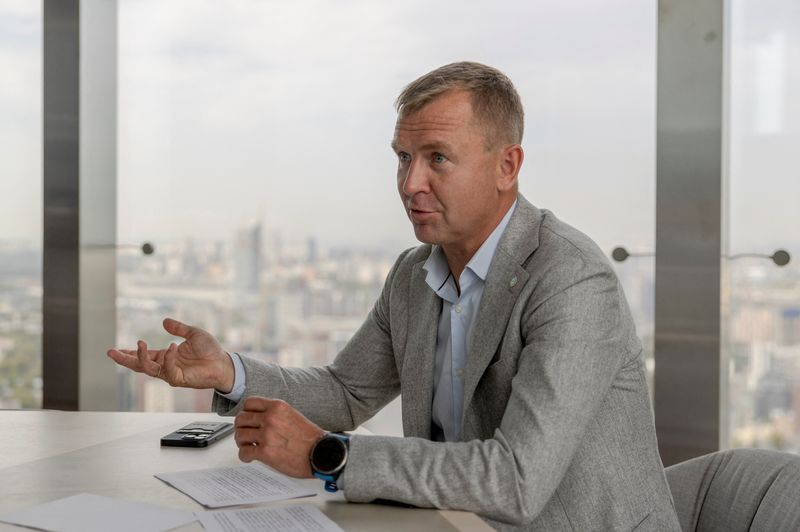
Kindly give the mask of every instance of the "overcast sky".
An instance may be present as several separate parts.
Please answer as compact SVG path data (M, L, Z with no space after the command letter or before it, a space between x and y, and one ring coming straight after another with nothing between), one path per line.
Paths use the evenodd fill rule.
M190 0L122 0L119 9L119 241L155 240L188 236L230 238L236 228L257 218L292 242L314 235L323 243L401 248L415 242L395 192L395 157L389 148L395 117L392 103L403 85L440 64L466 59L488 63L506 72L516 84L526 109L525 161L519 182L526 197L591 235L605 250L622 243L634 250L652 249L654 240L655 87L656 3L637 0L488 2L466 1L410 1L402 2L302 0L291 2L251 1L225 2ZM793 0L768 0L770 10L756 10L763 2L734 2L734 33L732 122L731 239L733 247L752 249L800 239L800 164L795 154L800 127L800 74L789 66L800 64L800 14ZM41 26L38 2L0 0L0 237L38 238L41 230Z

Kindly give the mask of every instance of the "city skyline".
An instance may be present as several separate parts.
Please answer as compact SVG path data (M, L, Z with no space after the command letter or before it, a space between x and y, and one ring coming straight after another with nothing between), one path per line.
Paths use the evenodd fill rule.
M160 328L161 317L172 316L214 332L226 348L267 361L293 366L325 364L341 349L375 300L394 258L394 254L367 254L360 250L332 249L307 241L304 252L288 254L279 241L262 240L259 226L247 226L225 241L193 239L163 247L154 255L121 253L118 258L118 344L131 347L141 337L153 345L166 345L172 338ZM723 337L723 355L729 366L727 418L730 445L800 450L800 425L793 413L800 405L800 276L761 259L735 263L728 285L729 312L724 325L730 333ZM1 253L0 277L6 284L0 292L0 405L7 408L34 407L41 401L41 379L38 374L41 325L41 288L37 286L36 271L13 265L12 256ZM119 368L119 410L204 411L209 406L209 393L169 388L166 384ZM653 272L647 265L633 261L615 266L631 306L644 349L647 372L653 374ZM376 419L374 427L400 433L398 403ZM253 270L260 270L260 278L254 281ZM97 359L110 364L100 352Z

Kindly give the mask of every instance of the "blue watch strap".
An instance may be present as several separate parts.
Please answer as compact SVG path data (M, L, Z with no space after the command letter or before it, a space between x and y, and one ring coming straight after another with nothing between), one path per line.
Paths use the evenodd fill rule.
M335 475L326 475L322 473L314 471L314 476L324 481L324 488L327 492L334 493L338 491L339 489L337 482L339 474Z

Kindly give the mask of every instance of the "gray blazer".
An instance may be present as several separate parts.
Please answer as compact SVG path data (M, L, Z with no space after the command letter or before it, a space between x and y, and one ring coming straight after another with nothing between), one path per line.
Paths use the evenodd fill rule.
M493 259L468 347L461 442L430 442L435 345L441 301L426 283L422 266L432 250L428 244L403 252L388 275L382 293L362 326L329 367L283 368L243 357L247 381L246 394L282 398L326 430L353 430L401 392L404 437L352 436L348 464L343 475L347 500L359 502L387 499L421 506L475 511L498 530L680 530L658 451L640 344L620 284L600 249L586 236L557 219L551 212L537 209L521 196ZM216 395L213 406L220 414L235 414L238 406Z

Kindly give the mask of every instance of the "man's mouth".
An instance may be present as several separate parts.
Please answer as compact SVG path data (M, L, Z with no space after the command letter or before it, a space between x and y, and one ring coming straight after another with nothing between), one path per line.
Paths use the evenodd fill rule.
M428 221L437 213L434 211L409 207L408 210L409 216L412 222L417 223L422 223Z

